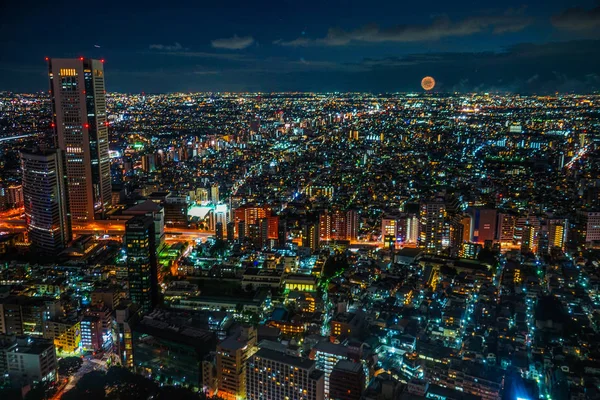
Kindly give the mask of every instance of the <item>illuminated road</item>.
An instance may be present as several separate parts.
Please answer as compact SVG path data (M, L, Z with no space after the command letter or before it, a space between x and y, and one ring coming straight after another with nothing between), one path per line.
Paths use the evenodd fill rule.
M119 221L99 220L88 224L76 225L73 226L73 234L94 234L123 235L125 228L125 221ZM200 231L196 229L187 228L165 227L166 241L187 241L200 239L204 241L208 238L216 234L210 231ZM0 230L15 232L23 232L26 228L25 220L19 219L0 219Z
M76 235L91 234L104 235L102 234L123 236L125 227L125 221L117 221L100 220L84 225L77 225L73 226L73 233ZM187 228L168 227L164 229L166 235L165 240L168 242L186 242L197 240L206 241L209 237L214 237L215 233L207 231L200 231L195 229ZM26 224L24 220L4 219L0 219L0 231L17 232L22 232L26 230ZM383 247L382 243L378 241L352 241L350 245L365 245L377 247Z
M579 150L579 151L564 167L565 169L569 169L573 167L574 163L578 161L580 159L587 154L587 152L591 149L590 145L587 145Z
M0 142L9 141L14 140L21 139L37 135L39 133L32 133L30 134L20 135L1 138L0 137Z

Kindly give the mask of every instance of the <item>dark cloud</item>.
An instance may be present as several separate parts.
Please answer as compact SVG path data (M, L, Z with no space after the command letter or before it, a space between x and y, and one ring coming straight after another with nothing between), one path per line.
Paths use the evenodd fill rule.
M488 31L494 34L499 34L522 31L533 21L524 15L522 10L517 11L509 10L505 14L497 16L474 16L455 22L446 16L437 17L429 24L409 24L383 28L375 24L365 25L357 29L349 31L338 28L330 28L324 38L310 39L303 36L291 41L277 40L273 43L283 46L303 47L310 46L342 46L354 42L371 43L394 42L415 42L436 41L448 37L460 37Z
M435 77L440 91L538 93L570 92L589 93L600 89L600 56L595 49L600 48L600 40L584 40L541 44L519 44L498 52L463 52L418 54L380 59L366 59L360 64L369 68L373 80L375 76L393 87L412 82L413 87L417 89L417 83L422 76L430 75Z
M574 31L588 31L600 29L600 6L599 6L589 10L579 7L570 8L556 15L552 19L552 23L556 28Z
M180 51L186 51L187 49L183 47L180 43L176 42L172 45L154 44L150 44L149 49L152 50L169 51L173 52Z
M253 59L246 55L239 54L235 54L227 53L229 54L194 51L190 51L189 49L186 51L169 51L139 52L140 54L149 55L163 55L172 56L176 58L198 58L218 60L236 61L241 62L251 61Z
M253 37L249 36L240 37L236 35L230 38L226 38L216 39L211 42L212 47L217 48L233 50L237 50L244 49L252 45L255 41Z

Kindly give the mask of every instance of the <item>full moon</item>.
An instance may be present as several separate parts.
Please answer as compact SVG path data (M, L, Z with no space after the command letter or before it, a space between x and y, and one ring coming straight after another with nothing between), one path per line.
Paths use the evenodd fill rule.
M433 77L427 76L423 78L421 82L421 85L424 90L428 91L432 90L435 86L435 81Z

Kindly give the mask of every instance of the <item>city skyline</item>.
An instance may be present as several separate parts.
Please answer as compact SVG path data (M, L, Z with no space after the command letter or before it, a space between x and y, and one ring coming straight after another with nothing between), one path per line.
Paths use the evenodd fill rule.
M69 20L69 27L79 30L56 29L52 36L42 35L50 20L62 22L66 16L60 9L41 3L30 9L20 3L7 5L5 14L12 17L0 28L0 45L6 50L0 58L0 89L21 92L47 90L40 62L45 57L87 57L106 60L111 77L106 90L113 92L131 92L264 91L320 91L410 92L420 90L420 79L429 74L437 80L436 91L541 93L566 92L588 93L600 89L600 57L594 49L600 47L600 9L594 1L567 2L561 1L523 3L510 1L496 7L459 2L450 4L434 1L427 6L392 2L367 3L350 0L325 3L264 2L252 5L241 2L207 7L185 2L175 7L161 7L158 3L147 7L132 3L122 6L109 2L99 9L83 4L83 9L88 18ZM31 28L15 38L12 32L25 24ZM26 44L33 40L37 43L33 52ZM227 13L225 7L235 9L237 13ZM96 26L100 29L84 29L84 25Z
M0 261L0 399L5 400L156 399L223 400L598 400L600 389L600 3L552 0L525 5L510 0L495 8L485 4L434 0L428 4L353 0L211 4L169 3L73 3L68 7L26 1L6 6L8 17L0 29ZM47 88L23 93L7 89L41 85L42 76Z

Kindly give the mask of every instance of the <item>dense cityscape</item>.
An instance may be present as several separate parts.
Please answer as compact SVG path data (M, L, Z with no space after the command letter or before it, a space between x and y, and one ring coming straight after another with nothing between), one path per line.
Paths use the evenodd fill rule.
M148 399L152 398L357 400L434 399L600 399L600 95L530 95L435 92L435 78L423 78L423 91L412 93L213 93L127 94L105 92L104 60L46 58L50 91L33 93L0 92L0 392L2 399Z

